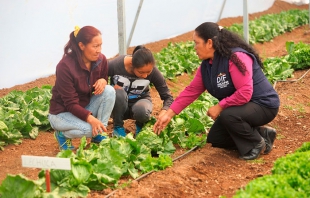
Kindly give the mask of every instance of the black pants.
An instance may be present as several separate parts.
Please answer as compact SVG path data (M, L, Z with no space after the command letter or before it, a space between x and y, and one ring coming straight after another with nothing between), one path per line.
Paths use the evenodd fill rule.
M242 106L238 106L230 107L222 111L220 115L216 120L210 130L207 138L207 142L212 144L213 147L226 148L228 149L233 148L237 148L240 154L243 155L250 151L252 149L261 141L261 137L258 131L258 127L266 124L273 120L276 116L279 109L277 108L272 109L261 106L252 102L250 102Z

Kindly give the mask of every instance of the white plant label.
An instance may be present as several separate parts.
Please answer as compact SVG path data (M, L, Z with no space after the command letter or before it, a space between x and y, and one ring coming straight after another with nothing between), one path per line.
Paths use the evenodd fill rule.
M34 168L51 169L70 170L71 170L71 165L70 158L59 158L55 157L37 156L31 156L23 155L21 156L22 160L22 166L25 167Z

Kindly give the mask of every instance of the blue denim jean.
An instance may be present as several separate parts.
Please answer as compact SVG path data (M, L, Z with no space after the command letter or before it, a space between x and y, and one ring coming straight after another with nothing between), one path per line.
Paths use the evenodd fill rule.
M80 119L69 112L63 112L56 115L50 114L48 115L48 119L53 129L59 131L63 132L64 136L67 138L80 138L84 136L88 137L92 137L92 128L90 124ZM107 84L103 93L99 95L94 95L92 96L89 104L84 108L92 112L92 115L98 119L106 126L108 125L108 121L111 115L115 102L115 91L113 87Z

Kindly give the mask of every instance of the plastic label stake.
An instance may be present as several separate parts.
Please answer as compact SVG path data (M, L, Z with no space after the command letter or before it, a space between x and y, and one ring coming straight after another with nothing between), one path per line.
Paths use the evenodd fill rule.
M46 185L46 191L49 192L51 191L50 184L50 174L49 170L52 169L67 170L71 170L71 163L70 158L59 158L55 157L37 156L31 156L23 155L21 156L22 160L22 165L23 167L36 168L46 169L45 173Z

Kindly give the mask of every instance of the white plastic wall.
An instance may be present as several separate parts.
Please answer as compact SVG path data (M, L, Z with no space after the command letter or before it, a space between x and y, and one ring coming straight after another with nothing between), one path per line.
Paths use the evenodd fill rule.
M102 52L109 58L115 56L118 52L117 0L15 0L11 1L7 0L0 0L0 88L7 88L54 74L56 65L63 55L63 47L68 41L70 32L74 30L75 25L83 26L90 25L97 27L102 32L103 42L103 47ZM133 37L131 42L131 46L135 46L139 44L144 44L176 36L191 31L201 23L207 21L217 22L223 1L223 0L145 0L142 7ZM222 18L238 16L243 16L242 9L243 0L227 0L226 5L223 11ZM127 35L129 35L140 0L126 0L126 26ZM259 12L267 9L272 6L275 0L248 0L249 13Z

